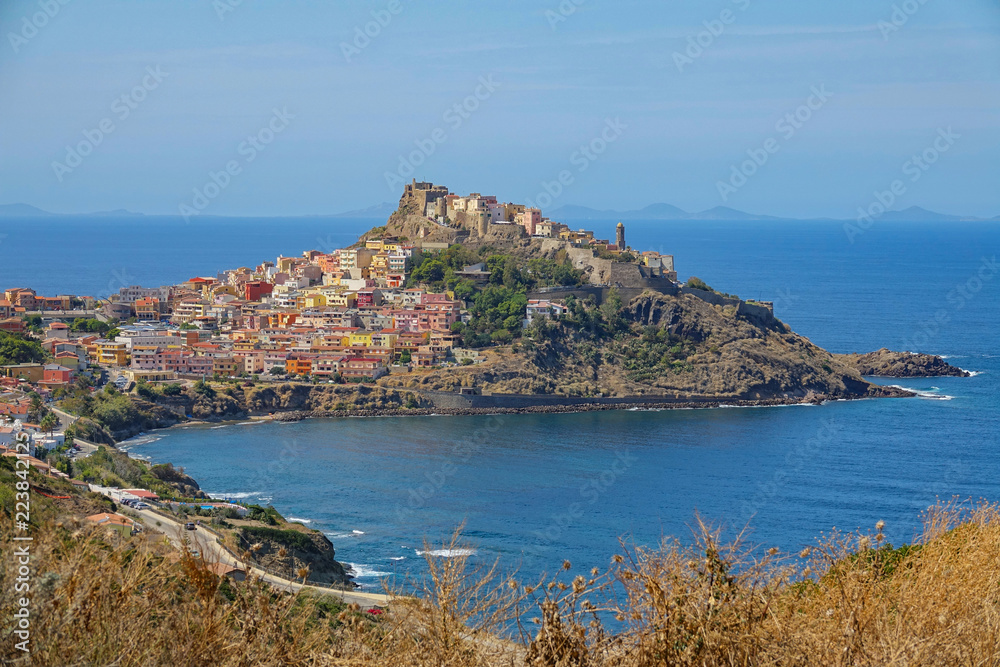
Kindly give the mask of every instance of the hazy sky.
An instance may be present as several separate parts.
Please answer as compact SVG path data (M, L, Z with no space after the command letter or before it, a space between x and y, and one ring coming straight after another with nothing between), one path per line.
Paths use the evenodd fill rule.
M898 179L906 184L894 207L918 205L947 212L991 217L1000 214L996 169L1000 162L1000 5L994 0L715 0L708 2L607 0L322 2L318 0L1 0L0 10L0 203L24 202L61 213L126 208L147 213L177 213L182 204L225 216L333 213L398 199L400 175L432 180L461 193L476 190L514 201L537 200L548 182L553 207L568 203L623 210L663 201L694 211L724 204L753 212L792 216L852 216ZM932 164L907 162L925 152Z

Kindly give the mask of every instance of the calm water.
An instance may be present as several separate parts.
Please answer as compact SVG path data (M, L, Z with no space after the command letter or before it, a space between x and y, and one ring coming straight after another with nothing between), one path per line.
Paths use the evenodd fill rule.
M362 583L374 584L379 573L419 572L422 540L439 541L462 521L480 559L501 556L530 576L557 567L565 557L580 565L605 565L622 534L647 544L666 534L686 538L695 512L734 527L752 520L755 542L796 550L830 528L868 528L882 518L893 543L910 539L919 526L919 512L939 496L1000 500L1000 464L996 451L1000 429L999 276L982 261L999 253L1000 227L987 224L946 225L879 223L851 245L837 223L629 223L629 244L675 254L680 276L697 275L719 290L775 301L778 316L818 344L837 352L873 350L883 346L948 355L955 364L981 373L970 379L937 379L899 382L925 393L922 399L851 402L812 407L663 412L616 412L550 416L450 417L321 420L289 424L253 424L179 428L135 440L132 453L183 466L210 492L272 503L287 516L303 519L332 537L340 559L355 564ZM0 284L33 285L42 293L106 291L111 272L125 267L139 284L160 284L317 247L343 245L370 221L310 220L199 222L186 229L181 221L157 219L94 224L52 222L18 226L2 222ZM19 248L43 240L51 254L43 271ZM602 235L612 236L612 222L588 224Z

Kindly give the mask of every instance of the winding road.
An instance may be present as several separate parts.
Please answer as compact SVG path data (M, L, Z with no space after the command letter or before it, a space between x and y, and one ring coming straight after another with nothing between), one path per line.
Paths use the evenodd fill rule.
M380 594L341 590L309 585L281 578L253 566L249 567L234 556L224 547L216 541L216 535L203 526L197 526L195 530L186 530L182 523L148 509L128 511L143 517L145 529L164 534L177 548L182 548L186 544L189 550L198 550L205 561L211 563L221 563L244 570L282 591L291 592L305 591L336 596L348 603L356 603L363 609L387 606L391 600L390 596Z

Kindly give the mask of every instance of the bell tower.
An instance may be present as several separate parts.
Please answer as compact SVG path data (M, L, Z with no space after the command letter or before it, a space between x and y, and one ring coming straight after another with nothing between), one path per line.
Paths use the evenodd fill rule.
M622 222L619 222L616 229L616 244L617 248L620 252L624 251L626 247L625 242L625 228Z

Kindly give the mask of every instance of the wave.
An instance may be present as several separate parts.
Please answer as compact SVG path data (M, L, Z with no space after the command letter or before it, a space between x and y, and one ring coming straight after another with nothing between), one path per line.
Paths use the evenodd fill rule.
M226 493L220 492L206 492L212 499L223 499L227 498L238 499L244 499L253 497L262 496L262 492L230 492Z
M967 373L968 373L970 377L975 377L983 374L985 372L983 371L973 371L964 369L960 369L962 370Z
M930 390L920 390L912 388L904 387L900 385L889 385L892 387L902 389L916 394L920 399L931 400L950 401L956 397L940 393L940 387L931 387Z
M209 431L210 430L215 430L219 429L226 428L230 425L228 424L223 424L221 425L210 427Z
M358 531L353 531L349 532L342 532L338 533L334 532L325 532L324 534L333 539L344 539L357 537L359 535L365 533Z
M304 524L308 524L313 523L311 519L298 518L289 516L285 518L289 522L296 522Z
M457 557L465 557L475 555L478 550L471 548L459 548L455 549L438 549L425 551L421 550L415 550L416 554L420 556L428 555L436 557L442 557L446 558Z
M790 403L770 405L743 405L721 404L717 406L720 409L755 409L778 408L807 407L820 407L816 404L811 402L802 402L800 403Z
M389 560L396 561L406 560L405 559L407 558L404 556L400 556L396 557L390 557Z
M129 449L129 448L152 443L162 439L162 435L140 435L119 443L119 448L125 450Z
M253 421L238 422L236 425L244 426L247 425L255 425L260 424L267 423L267 420L251 420Z
M372 566L364 564L348 563L344 563L348 573L356 578L383 577L388 576L392 573L383 572L375 569Z
M352 530L352 533L355 535L364 535L365 533L364 531L356 530Z

